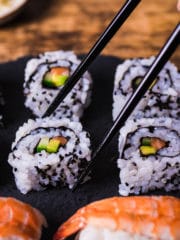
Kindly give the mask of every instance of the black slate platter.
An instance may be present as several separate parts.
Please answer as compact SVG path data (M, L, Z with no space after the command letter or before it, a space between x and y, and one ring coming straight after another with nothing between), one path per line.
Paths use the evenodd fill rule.
M112 141L104 152L100 156L92 174L92 180L82 185L74 192L66 188L60 189L56 188L52 188L42 192L33 192L23 195L18 191L15 185L11 169L7 162L8 155L17 130L28 118L32 118L31 113L24 106L24 97L22 91L25 64L30 57L25 57L16 61L3 64L0 65L0 83L3 88L3 93L6 103L3 110L4 120L4 128L0 130L0 196L10 196L15 197L25 202L29 203L34 207L38 208L46 216L49 227L43 231L42 240L50 240L59 225L69 217L79 208L95 200L118 195L118 171L116 167L117 147L117 135ZM113 80L116 66L123 61L115 57L103 56L99 56L89 69L94 81L92 100L90 107L85 112L82 121L84 127L91 135L93 150L102 139L105 133L112 126L112 119L111 115L112 109L112 100ZM167 193L160 191L150 192L149 195L166 195ZM178 193L169 193L168 195L180 196Z

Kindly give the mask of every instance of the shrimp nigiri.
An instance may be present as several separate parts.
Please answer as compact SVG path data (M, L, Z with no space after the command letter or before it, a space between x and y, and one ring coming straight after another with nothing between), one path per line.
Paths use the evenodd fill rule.
M13 198L10 198L0 197L0 240L14 239L15 240L39 240L41 236L41 227L47 225L46 221L43 215L37 210L29 205L22 202Z
M145 240L149 239L164 240L180 240L180 200L174 197L165 196L157 197L154 196L150 197L144 196L140 197L136 196L137 197L114 197L94 202L78 210L72 217L59 227L54 237L54 240L62 240L75 233L80 231L76 238L78 240Z

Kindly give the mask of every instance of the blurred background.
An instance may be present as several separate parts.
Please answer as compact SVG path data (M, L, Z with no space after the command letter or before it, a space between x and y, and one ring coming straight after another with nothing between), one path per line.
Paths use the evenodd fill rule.
M35 55L41 52L60 49L67 50L73 50L76 54L87 53L88 51L119 9L124 4L125 0L35 0L29 0L21 13L13 20L5 24L0 26L0 62L12 60L25 55ZM103 54L116 56L121 58L140 57L146 57L156 54L166 40L168 36L179 20L180 14L176 9L177 0L142 0L138 7L104 50ZM178 65L180 62L180 51L178 49L171 59Z

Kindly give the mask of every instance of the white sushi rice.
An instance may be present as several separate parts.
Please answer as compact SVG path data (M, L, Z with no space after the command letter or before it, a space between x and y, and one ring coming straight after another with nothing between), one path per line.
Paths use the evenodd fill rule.
M80 61L73 52L69 51L56 51L52 52L47 52L38 56L37 58L34 58L28 61L25 71L24 93L26 97L25 104L26 107L31 109L35 116L41 117L45 112L49 106L53 101L59 92L63 87L59 87L55 89L45 88L42 84L42 80L45 74L50 68L57 67L68 67L70 70L70 76L74 72L78 65L79 65ZM78 82L52 115L52 117L61 118L66 117L76 121L81 117L85 108L89 105L92 85L92 80L90 75L87 71L81 78Z
M144 235L134 234L136 233L132 234L130 233L125 231L119 230L114 231L107 228L98 228L93 226L87 225L78 235L75 239L76 240L152 240L157 238L152 238L147 236L148 231L148 227L147 224L144 230ZM169 240L171 239L170 234L169 235L166 231L166 236L161 236L163 237L158 240ZM151 224L149 224L149 228L151 228ZM150 230L151 232L151 229Z
M170 118L164 118L154 119L150 119L128 120L125 125L120 131L119 142L119 158L117 162L120 170L119 177L120 177L119 194L126 196L130 194L136 194L148 192L149 190L164 189L168 192L174 190L180 190L180 121ZM168 143L168 146L161 149L156 155L142 156L140 153L140 140L144 137L154 137L159 138Z
M154 86L150 88L133 112L131 116L132 119L137 118L148 117L167 117L180 118L180 104L179 106L180 98L180 74L174 64L168 62L161 71L158 76L158 80ZM127 60L123 63L118 66L116 70L113 95L113 119L114 121L124 106L126 102L134 92L132 81L137 78L145 76L146 73L150 67L155 57L144 59L133 59Z
M146 223L146 227L144 229L144 233L141 235L134 233L130 233L125 231L119 230L114 231L107 228L100 228L88 225L82 230L80 232L76 237L75 240L154 240L158 238L155 237L150 237L147 235L153 235L151 234L152 228L152 224L148 224L150 225L148 227ZM162 234L160 239L159 237L158 240L169 240L173 239L170 232L169 233L169 229L163 229Z
M149 239L149 238L137 236L136 234L134 235L128 233L123 231L112 231L108 229L101 229L89 226L86 227L86 228L81 231L77 240L113 240L125 240L123 239L132 240L144 240Z
M87 133L82 130L82 125L77 122L73 122L68 119L61 119L61 120L45 118L45 119L30 120L21 127L19 129L16 134L16 138L12 146L12 151L9 156L8 162L13 168L16 184L19 190L24 194L25 194L31 190L42 190L50 186L67 186L71 189L77 180L78 176L82 172L83 168L91 158L90 140ZM34 152L36 147L41 138L46 137L52 138L56 136L63 136L68 140L64 147L60 147L57 153L47 153L44 149L39 153Z

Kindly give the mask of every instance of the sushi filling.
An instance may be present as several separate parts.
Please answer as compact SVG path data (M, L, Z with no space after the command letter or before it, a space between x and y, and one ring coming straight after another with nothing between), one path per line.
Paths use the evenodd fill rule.
M143 156L155 155L157 152L163 148L167 147L168 143L163 140L159 138L155 137L143 137L141 140L140 151Z
M139 76L138 76L132 80L132 87L134 91L135 91L143 79L145 77ZM151 90L158 80L159 79L155 79L149 88L149 90Z
M124 144L124 149L122 152L122 158L128 159L133 158L134 158L134 154L136 151L137 157L154 157L154 155L157 155L162 157L167 157L169 156L174 157L180 155L179 148L180 150L179 136L178 132L174 130L169 129L165 127L160 127L148 126L150 127L145 127L137 129L137 130L130 133L128 133L125 145Z
M46 137L41 138L41 139L37 145L35 149L35 153L39 153L44 150L45 151L48 153L56 153L58 152L60 147L65 145L67 143L67 139L66 138L61 136L57 136L57 137L50 138Z
M143 78L141 77L136 77L132 82L132 86L134 90L138 87L141 82Z
M63 86L66 82L70 74L69 68L65 67L53 67L55 68L51 68L48 72L46 72L43 78L42 83L43 87L50 88L57 88Z

